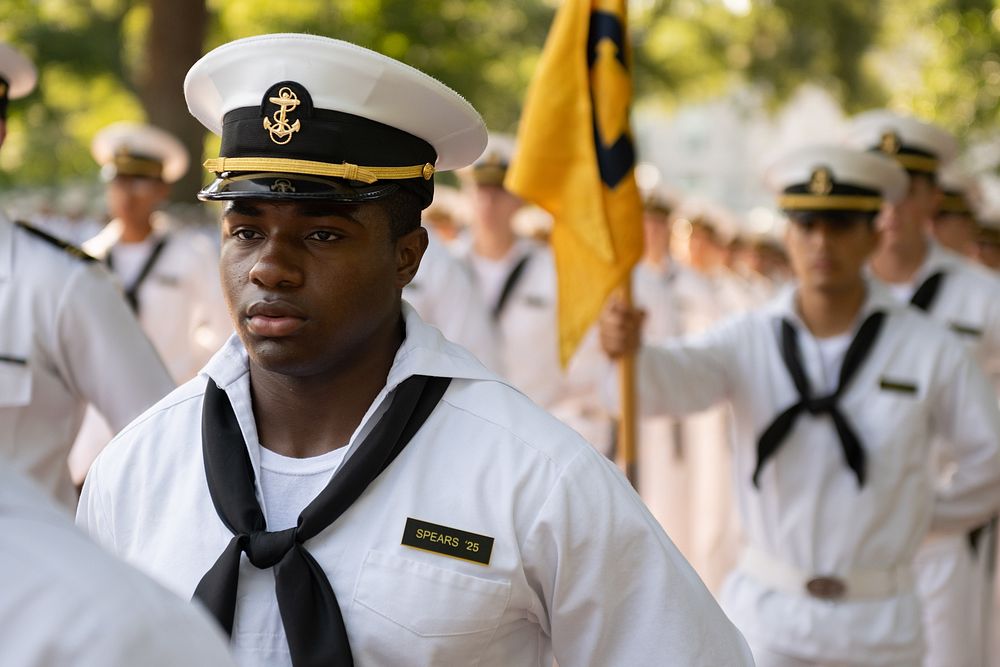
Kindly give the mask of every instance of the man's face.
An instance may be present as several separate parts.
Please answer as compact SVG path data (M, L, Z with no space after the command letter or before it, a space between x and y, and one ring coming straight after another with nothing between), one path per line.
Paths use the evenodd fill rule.
M855 286L860 278L863 267L876 246L879 234L863 216L833 219L817 215L802 216L797 215L792 217L786 236L788 254L794 274L804 287L832 292Z
M942 198L942 192L929 176L920 174L911 174L908 195L896 204L885 203L877 221L885 243L890 246L899 241L911 241L924 235L928 225L937 211Z
M653 210L646 210L643 214L644 242L648 254L657 257L669 255L672 229L669 216L661 211Z
M941 245L963 255L970 256L974 255L977 230L976 223L970 215L959 213L942 213L934 218L932 229L933 236Z
M416 273L428 239L422 227L392 241L387 211L377 202L346 205L328 202L269 202L261 200L232 201L223 213L220 269L224 292L235 329L247 349L252 363L267 371L298 377L334 372L362 361L374 340L382 340L400 325L400 292Z
M107 192L107 203L112 217L123 221L127 224L134 221L139 222L147 222L150 216L169 193L169 186L161 180L151 178L127 176L116 176L108 183Z
M476 185L475 190L475 202L476 220L479 227L486 231L495 231L508 232L512 226L512 218L521 206L521 200L501 186L487 185Z

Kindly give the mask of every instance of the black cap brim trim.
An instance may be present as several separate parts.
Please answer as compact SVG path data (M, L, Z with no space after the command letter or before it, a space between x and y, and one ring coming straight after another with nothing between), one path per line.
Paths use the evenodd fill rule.
M355 203L379 200L397 191L400 183L380 181L373 184L301 175L278 173L244 173L236 174L224 173L197 193L201 201L221 201L241 199L284 200L320 200Z

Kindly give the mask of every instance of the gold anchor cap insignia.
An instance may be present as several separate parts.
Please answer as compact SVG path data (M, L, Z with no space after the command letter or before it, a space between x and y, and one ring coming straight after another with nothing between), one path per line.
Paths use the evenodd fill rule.
M276 96L269 97L267 101L278 106L278 110L273 113L274 122L266 115L263 120L263 128L268 131L270 138L275 144L284 145L290 142L294 134L300 130L301 124L297 118L293 123L289 123L288 115L295 112L301 101L292 89L286 86L281 88Z
M901 143L899 137L895 132L890 130L883 133L880 140L879 149L882 152L887 154L894 155L898 153L901 147Z
M826 167L819 167L812 172L808 186L809 192L814 195L823 196L830 194L833 189L833 179L830 170Z
M275 179L269 188L273 192L285 193L290 192L294 193L296 190L289 180L285 179Z

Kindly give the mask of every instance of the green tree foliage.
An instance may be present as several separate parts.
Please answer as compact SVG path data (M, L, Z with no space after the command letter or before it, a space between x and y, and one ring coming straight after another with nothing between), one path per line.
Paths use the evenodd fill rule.
M959 133L990 129L996 123L1000 80L1000 0L630 0L637 96L641 99L673 106L685 101L711 98L739 84L752 83L776 106L807 81L826 87L851 111L884 104L938 121ZM559 0L419 0L206 0L209 18L205 50L235 38L275 31L309 32L343 38L403 60L439 78L467 97L483 114L492 129L514 131L525 90ZM151 14L149 0L5 0L0 3L0 38L16 44L36 60L41 70L40 86L27 100L13 103L9 138L0 154L0 186L51 184L74 178L97 178L87 146L97 129L116 120L143 120L151 115L143 108L147 44ZM206 153L218 146L209 136Z

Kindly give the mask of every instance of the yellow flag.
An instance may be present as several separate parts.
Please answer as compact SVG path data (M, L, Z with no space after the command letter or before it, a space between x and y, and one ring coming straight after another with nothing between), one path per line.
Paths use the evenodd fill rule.
M511 191L547 210L555 218L551 240L557 269L560 354L564 366L595 319L610 292L628 278L642 251L641 201L634 177L635 156L628 116L631 98L631 56L626 25L626 0L566 0L557 13L528 93L519 129L517 153L504 184Z

